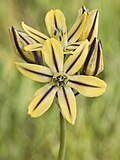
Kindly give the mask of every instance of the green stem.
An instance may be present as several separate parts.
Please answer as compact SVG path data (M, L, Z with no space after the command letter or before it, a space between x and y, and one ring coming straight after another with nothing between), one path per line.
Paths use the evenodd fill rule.
M63 117L61 113L60 114L60 146L59 151L58 160L64 160L65 158L66 142L66 136L67 132L66 121Z

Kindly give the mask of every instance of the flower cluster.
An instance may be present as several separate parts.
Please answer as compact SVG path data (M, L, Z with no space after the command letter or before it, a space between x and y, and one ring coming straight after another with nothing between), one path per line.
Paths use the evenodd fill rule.
M45 85L39 89L37 91L33 100L28 108L28 113L33 117L37 117L41 115L50 108L52 104L55 96L58 100L60 110L63 115L71 125L75 123L77 109L76 106L76 100L75 95L76 91L82 95L89 97L94 97L102 95L106 89L106 83L102 80L96 77L103 69L103 59L101 41L97 39L98 32L99 10L92 10L90 13L84 6L79 10L77 18L75 22L68 33L67 32L66 20L63 13L58 9L49 11L46 16L45 19L46 26L50 37L30 27L23 22L22 21L22 26L26 33L21 31L17 30L13 27L10 28L10 33L13 41L14 47L17 53L26 63L16 63L18 70L23 74L29 78L33 80L41 83L45 83Z

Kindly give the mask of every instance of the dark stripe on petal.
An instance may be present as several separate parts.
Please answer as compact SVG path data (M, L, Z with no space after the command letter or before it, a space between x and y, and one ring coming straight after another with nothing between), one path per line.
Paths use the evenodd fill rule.
M83 66L82 73L83 74L85 75L86 73L87 67L91 58L93 52L96 44L96 38L94 38L93 42L91 44L90 49L88 53L87 57Z
M39 56L38 56L36 51L31 51L33 54L35 62L35 64L40 64L38 65L42 64L40 62ZM21 35L19 33L19 35L24 42L28 45L31 43ZM43 48L41 47L35 47L38 48ZM26 52L29 53L31 52ZM31 36L30 38L32 38Z
M27 29L30 33L34 35L39 37L40 38L44 40L48 40L47 39L33 32L28 29Z
M41 59L42 58L38 56L37 51L31 51L34 57L35 63L36 64L42 64L41 61L42 63ZM18 33L21 39L28 45L31 43L20 34ZM41 46L37 47L33 49L42 48L42 46ZM33 39L33 38L29 36L31 38L34 40L36 39ZM28 51L27 53L29 53ZM42 54L42 53L41 52L41 54Z
M39 58L38 57L39 63L39 64L43 65L43 58L42 53L43 52L39 51L41 53L37 54L37 55ZM38 51L36 52L38 53Z
M99 68L100 62L100 51L101 53L100 46L101 48L100 43L99 41L98 43L98 47L97 56L95 69L93 76L95 76L97 73Z
M35 47L34 49L38 49L43 47L41 46L37 46L39 47Z
M71 69L75 64L80 57L84 49L83 49L76 58L73 62L68 68L66 71L66 73L70 71Z
M82 15L86 10L85 6L82 6Z
M51 88L42 96L40 100L34 108L33 111L35 111L35 110L42 102L49 94L53 89L55 86L51 86Z
M40 51L33 51L33 55L34 55L35 62L36 62L38 63L36 64L43 65L43 59L42 52ZM39 52L41 53L38 53Z
M21 38L27 45L31 44L35 44L28 41L28 40L23 37L20 33L18 33ZM27 36L36 42L40 44L39 42L32 37L28 35ZM42 48L42 46L38 46L40 47L33 48L35 49Z
M97 88L101 88L101 87L88 84L76 81L72 80L70 80L68 81L77 85L80 85L86 87Z
M97 18L98 13L98 9L97 11L93 22L93 24L90 31L88 37L89 42L90 41L93 34L93 33L95 26Z
M36 42L39 43L39 41L38 41L32 37L30 35L26 34L27 36ZM19 33L18 33L20 36L20 33L25 34L25 33L19 30L18 29Z
M59 41L62 41L62 39L61 35L57 35L59 36Z
M37 51L33 51L34 54L32 55L34 55L35 63L40 65L39 57L37 53Z
M54 20L55 28L57 29L58 28L57 23L56 16L54 14Z
M68 107L69 113L71 114L70 106L66 92L63 86L62 90L63 88L63 92L66 103Z
M28 37L35 41L35 42L39 43L41 43L32 37L28 35Z
M18 33L21 38L27 45L30 44L22 35Z
M33 51L33 53L35 61L36 64L43 65L43 61L42 52L40 51ZM41 53L38 53L39 52Z
M27 58L22 51L19 45L16 33L14 27L12 27L12 31L15 44L16 47L20 55L26 62L31 63L33 62L27 59Z
M70 44L67 46L80 46L80 44Z
M34 44L30 42L26 39L19 33L18 33L21 38L27 45L32 44ZM39 43L39 42L32 37L28 35L27 36L36 42ZM36 46L36 48L37 48L37 47ZM38 48L39 48L39 47L38 46ZM40 48L41 48L41 47L40 46Z
M25 70L38 75L48 77L52 78L54 76L47 74L35 71L22 67L20 68L23 68Z
M82 20L74 31L68 39L68 43L69 42L71 38L75 35L81 25L83 21L83 18Z
M57 72L59 72L58 66L56 58L54 49L52 45L51 46L53 58L53 61Z

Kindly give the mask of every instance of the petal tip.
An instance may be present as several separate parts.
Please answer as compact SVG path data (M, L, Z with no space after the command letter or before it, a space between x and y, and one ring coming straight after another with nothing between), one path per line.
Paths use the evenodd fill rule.
M23 28L24 30L26 26L27 28L27 26L23 20L21 23L21 24Z
M73 125L75 124L76 117L73 118L72 116L70 119L67 119L68 122Z
M23 26L25 24L23 20L21 23Z
M16 66L19 65L19 62L14 62L14 63Z
M71 123L73 126L75 124L75 120L72 120Z
M33 118L35 118L40 117L35 114L34 113L31 109L32 108L28 107L28 115Z

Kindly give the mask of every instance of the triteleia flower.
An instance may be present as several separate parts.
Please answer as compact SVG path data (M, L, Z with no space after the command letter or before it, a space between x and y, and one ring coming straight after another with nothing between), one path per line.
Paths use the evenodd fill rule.
M84 29L87 17L87 13L85 12L80 16L78 17L76 22L74 24L68 33L67 35L67 31L66 20L63 13L58 9L54 10L50 10L47 14L45 18L45 21L46 25L49 35L59 41L63 48L66 54L68 53L66 52L70 50L72 51L76 49L81 43L82 42L75 42L78 40L82 33L83 28ZM21 58L22 57L26 62L31 63L39 63L35 61L38 60L40 56L41 50L44 43L49 37L42 33L30 27L23 22L22 21L22 26L26 33L24 33L15 29L14 27L10 28L10 33L12 36L13 43L17 50L17 54L18 52Z
M99 12L97 9L93 10L90 12L84 7L86 6L82 6L78 13L78 16L75 22L68 33L67 35L67 32L66 21L64 16L62 12L59 10L52 10L47 13L45 20L47 29L50 36L58 40L61 44L64 50L64 52L65 54L70 53L69 51L71 51L71 55L73 50L74 51L81 43L81 41L83 41L87 39L91 42L92 42L94 38L98 36L98 30L99 16ZM43 44L39 38L37 38L41 36L41 33L32 28L28 26L24 23L22 23L22 25L27 34L36 39L39 43L26 46L24 49L27 51L37 51L41 50L41 44Z
M85 75L94 76L98 75L101 71L102 72L104 67L103 62L102 46L101 41L95 38L94 39L91 43L89 47L88 53L85 61L83 66L81 70L81 74Z
M86 12L81 15L77 20L68 33L68 35L67 36L67 31L66 20L63 13L58 9L54 10L50 10L47 14L45 18L45 21L48 32L50 36L58 40L61 44L64 49L68 48L66 47L70 45L71 45L77 41L81 34L86 22L87 17L87 13ZM32 28L28 26L24 23L22 23L22 25L27 34L28 34L32 37L38 41L39 41L37 48L39 47L39 44L43 44L39 38L41 33ZM29 48L25 48L26 50L28 49L29 51ZM31 48L33 47L31 46L30 46ZM34 45L33 48L34 50Z
M35 93L35 97L31 103L28 108L28 112L32 117L36 117L40 116L49 109L53 102L55 95L58 99L58 101L61 111L63 115L67 120L69 122L72 124L76 123L75 122L77 109L76 106L76 100L73 89L74 89L81 94L87 97L94 97L102 95L105 92L106 88L106 83L98 78L92 76L80 75L75 75L82 66L86 58L89 44L87 40L82 43L74 52L74 54L69 56L65 62L64 61L64 56L63 49L61 45L58 41L53 38L46 40L44 44L42 49L43 57L47 66L38 65L34 64L22 63L16 63L16 65L19 71L23 74L31 79L42 83L47 83L42 87Z

